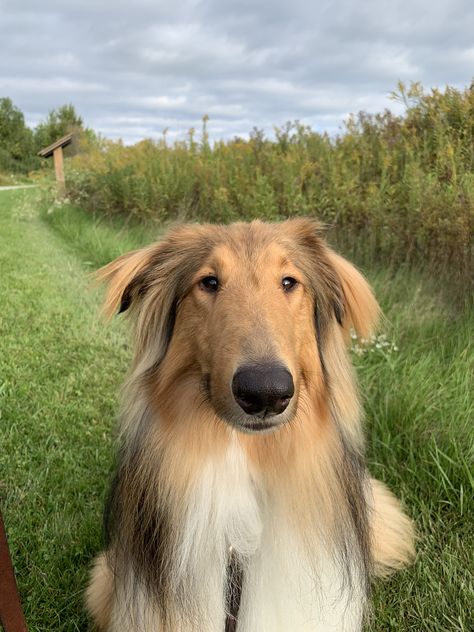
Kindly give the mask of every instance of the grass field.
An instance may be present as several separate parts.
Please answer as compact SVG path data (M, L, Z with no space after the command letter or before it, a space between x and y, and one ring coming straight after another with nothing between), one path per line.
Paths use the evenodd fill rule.
M117 392L126 370L129 357L126 329L118 318L107 327L97 318L101 293L88 287L87 272L126 250L153 239L144 229L98 223L76 209L59 206L40 220L34 191L0 192L0 301L0 497L30 631L88 630L81 597L90 560L101 545L101 513L112 457L112 438ZM466 632L473 629L474 578L473 493L474 432L473 428L474 316L468 299L465 306L448 302L435 282L406 271L366 270L387 315L380 338L363 354L354 353L367 412L367 432L371 472L391 486L416 521L419 534L417 562L412 569L375 586L373 619L366 628L371 631Z

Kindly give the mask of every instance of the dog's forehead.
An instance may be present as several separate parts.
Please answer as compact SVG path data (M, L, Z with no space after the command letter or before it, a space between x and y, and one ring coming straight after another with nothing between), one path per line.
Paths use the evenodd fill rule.
M226 226L220 226L212 250L212 257L226 260L233 259L241 263L245 262L255 264L264 257L268 262L287 259L291 248L291 241L282 229L280 224L269 224L259 221L248 223L237 223Z

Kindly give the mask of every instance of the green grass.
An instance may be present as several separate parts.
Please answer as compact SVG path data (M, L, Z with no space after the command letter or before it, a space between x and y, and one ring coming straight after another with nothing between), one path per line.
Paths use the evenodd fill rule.
M124 226L124 222L116 218L107 219L98 215L92 216L76 206L58 201L49 204L43 199L40 203L42 217L67 244L69 249L75 252L83 265L90 266L92 270L104 265L125 252L145 245L158 238L160 231L156 226L153 230L133 221Z
M409 512L416 521L419 535L417 564L408 572L400 573L387 583L376 585L374 607L377 621L371 630L472 631L474 594L474 536L473 529L474 507L474 436L472 424L474 417L474 344L472 336L474 317L467 304L465 311L447 307L442 298L429 294L413 273L409 278L406 273L393 277L378 272L373 280L389 321L386 326L390 339L395 340L399 350L388 354L376 349L357 361L365 402L370 466L373 474L387 483L404 501Z
M37 216L31 206L35 193L0 192L0 267L2 271L0 327L1 350L0 355L0 472L2 508L30 630L83 630L87 629L81 596L89 563L100 542L100 517L111 459L111 428L114 420L116 395L128 363L126 339L119 328L105 328L97 318L97 295L89 290L83 263Z
M23 184L31 184L31 179L27 175L21 174L15 174L7 173L0 171L0 186L9 186Z
M39 220L35 191L0 192L0 265L2 272L0 326L0 491L2 506L30 630L88 630L81 600L89 562L101 545L101 511L112 458L112 432L116 407L116 396L128 364L127 334L119 320L106 327L98 320L99 294L89 287L86 272L124 251L154 238L144 229L100 222L70 206L59 206ZM398 350L372 345L363 356L355 356L366 406L369 461L372 473L390 485L416 521L419 534L417 561L413 568L375 586L373 623L367 628L372 631L472 631L472 606L474 602L473 481L474 435L473 431L474 315L469 305L449 304L433 283L411 271L367 270L387 317L382 330Z

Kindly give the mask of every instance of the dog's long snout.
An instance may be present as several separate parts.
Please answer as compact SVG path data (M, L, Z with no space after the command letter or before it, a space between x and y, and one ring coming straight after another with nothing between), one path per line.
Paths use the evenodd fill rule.
M287 407L294 393L294 386L293 379L289 371L283 366L279 364L257 364L241 366L235 373L232 382L232 389L234 397L239 406L248 414L264 418L282 413Z

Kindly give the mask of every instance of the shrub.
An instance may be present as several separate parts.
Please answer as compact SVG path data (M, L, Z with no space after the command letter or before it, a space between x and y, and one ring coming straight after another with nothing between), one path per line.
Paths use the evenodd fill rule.
M275 129L275 140L267 139L261 131L254 129L248 140L238 138L209 146L205 116L201 141L197 142L195 131L191 129L186 140L169 145L164 136L160 141L145 140L129 148L118 142L105 142L68 162L68 190L70 196L91 211L141 220L161 222L179 219L225 222L256 217L278 219L298 214L317 216L331 227L335 239L369 257L395 263L426 263L436 269L449 269L451 275L464 279L472 278L474 211L474 87L461 91L450 88L425 94L418 83L406 88L401 82L393 96L407 106L405 116L396 116L389 111L373 115L364 113L349 117L342 134L334 138L318 133L297 122Z

